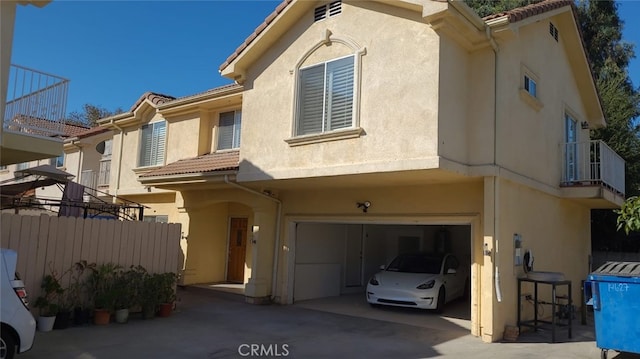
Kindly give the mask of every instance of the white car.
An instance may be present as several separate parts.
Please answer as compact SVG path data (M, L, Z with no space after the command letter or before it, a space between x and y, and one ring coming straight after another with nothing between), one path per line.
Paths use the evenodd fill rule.
M424 309L431 309L441 312L445 303L464 296L468 294L468 274L460 269L460 264L457 258L451 254L413 253L398 255L387 267L382 266L380 272L376 274L369 280L366 291L367 301L373 305L384 305L419 308Z
M16 251L8 249L0 249L0 293L1 297L0 304L0 316L1 320L0 337L0 359L12 359L16 353L21 353L31 349L34 339L36 327L36 323L32 315L28 309L28 297L23 283L18 276L16 272L17 260L17 255Z

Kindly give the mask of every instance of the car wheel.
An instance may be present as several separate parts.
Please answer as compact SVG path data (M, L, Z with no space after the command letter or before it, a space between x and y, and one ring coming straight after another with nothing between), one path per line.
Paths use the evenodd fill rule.
M12 334L5 330L1 333L0 346L0 359L11 359L14 357L16 350L16 342Z
M440 287L438 295L436 308L435 311L437 313L442 313L445 302L446 295L444 287Z

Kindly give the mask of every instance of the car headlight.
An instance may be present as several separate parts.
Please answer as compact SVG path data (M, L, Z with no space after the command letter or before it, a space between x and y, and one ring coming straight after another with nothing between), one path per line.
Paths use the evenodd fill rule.
M379 285L379 283L375 275L370 279L369 284L374 285Z
M416 287L418 289L424 290L425 289L429 289L433 288L435 284L435 280L431 280L429 281L424 283Z

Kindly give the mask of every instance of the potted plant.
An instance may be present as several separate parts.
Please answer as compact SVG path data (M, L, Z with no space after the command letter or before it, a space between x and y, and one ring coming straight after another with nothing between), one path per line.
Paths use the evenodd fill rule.
M39 309L38 328L41 331L51 331L53 327L59 307L57 303L56 304L57 297L63 294L64 290L54 272L44 276L41 286L42 291L40 296L35 301L34 306Z
M139 304L141 307L144 320L145 319L150 319L154 318L158 308L161 288L162 281L161 280L160 274L154 274L144 273L139 299Z
M97 266L93 269L89 278L89 287L93 295L94 311L94 323L100 325L105 325L109 323L111 313L115 307L115 302L117 297L117 293L115 287L117 272L121 268L113 263L106 263Z
M145 272L143 267L139 266L137 267L131 266L129 270L125 271L119 271L116 276L114 286L114 290L116 295L115 300L115 318L117 323L126 323L128 320L130 309L137 303L137 299L143 276Z
M89 299L89 295L87 286L88 276L92 270L96 267L96 263L89 263L85 260L80 260L72 265L70 269L71 273L71 283L67 291L71 308L73 308L73 325L81 325L88 324L90 318Z
M159 274L159 316L163 317L167 317L171 315L176 297L175 293L176 279L176 274L171 272Z

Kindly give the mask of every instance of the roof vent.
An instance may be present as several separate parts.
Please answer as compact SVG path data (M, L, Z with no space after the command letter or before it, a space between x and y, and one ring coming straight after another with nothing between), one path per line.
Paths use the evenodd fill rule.
M315 8L314 13L314 22L320 21L329 17L335 16L341 13L341 0L338 0Z
M550 21L549 26L549 31L551 36L557 41L558 41L558 30L556 26L552 23Z

